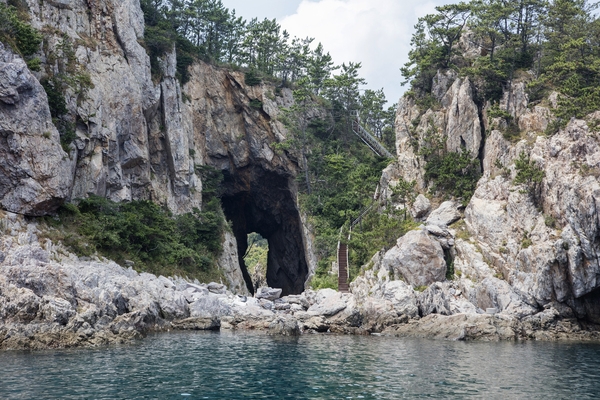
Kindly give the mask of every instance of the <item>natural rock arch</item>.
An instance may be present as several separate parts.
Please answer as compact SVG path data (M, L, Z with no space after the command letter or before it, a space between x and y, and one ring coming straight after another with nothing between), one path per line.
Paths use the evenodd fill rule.
M293 177L266 170L259 166L251 165L242 169L224 172L222 203L226 218L232 222L232 226L237 242L240 266L249 291L253 294L253 283L242 259L248 247L247 234L255 231L268 240L269 248L267 266L267 284L272 287L281 288L284 295L303 293L309 272L305 251L302 223L297 206L295 183Z

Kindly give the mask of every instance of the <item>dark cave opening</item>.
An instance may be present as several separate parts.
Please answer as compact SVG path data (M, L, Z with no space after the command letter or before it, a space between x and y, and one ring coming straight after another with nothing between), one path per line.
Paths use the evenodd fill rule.
M267 283L270 287L282 289L282 295L299 294L304 291L304 285L308 275L308 267L306 259L300 215L296 205L296 195L292 178L255 166L251 166L234 172L224 171L222 203L225 216L232 224L232 229L237 241L239 262L248 290L254 294L253 283L243 258L248 248L248 233L256 232L268 241L267 271L266 276Z

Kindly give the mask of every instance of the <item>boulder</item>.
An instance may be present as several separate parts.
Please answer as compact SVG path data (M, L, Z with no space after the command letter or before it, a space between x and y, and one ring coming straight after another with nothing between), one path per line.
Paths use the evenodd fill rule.
M183 330L218 330L220 327L220 322L218 318L212 317L196 317L170 322L174 329Z
M226 293L227 289L227 287L225 285L213 282L212 282L207 285L209 292L216 294L222 294Z
M210 295L199 299L193 303L189 304L189 311L190 317L200 317L209 318L214 316L221 317L219 316L231 315L231 308L222 302L215 296Z
M457 221L461 218L461 214L458 210L458 205L453 201L446 201L441 204L438 208L431 213L427 219L426 223L429 225L447 226Z
M418 315L417 299L413 290L409 285L402 281L397 280L395 281L388 281L383 284L380 291L376 295L390 302L397 313L402 315L406 315L412 318Z
M414 230L409 232L399 239L396 246L386 253L383 260L383 265L389 270L394 272L394 278L397 279L403 278L408 283L414 287L421 286L427 286L434 282L445 280L446 271L447 267L443 250L439 242L433 239L423 230Z
M445 287L439 283L434 283L418 295L419 312L421 316L425 316L432 314L451 315L449 300L449 295Z
M413 203L411 209L411 213L414 219L419 219L425 217L430 212L431 208L431 204L429 200L423 194L419 194Z
M329 324L324 316L313 316L304 321L303 326L303 330L310 330L318 332L327 332L329 328Z
M286 336L296 336L300 335L300 328L296 319L292 317L286 317L280 316L276 318L268 325L269 333L274 334Z
M519 331L518 320L513 317L497 315L477 314L458 314L450 316L446 316L438 314L431 314L419 320L412 320L405 324L397 325L392 326L383 331L384 334L402 337L410 337L451 340L478 340L483 341L514 340L519 337Z
M307 311L309 315L318 316L318 315L327 316L332 316L344 310L347 306L347 302L350 297L349 295L338 292L331 289L322 289L317 294L317 302L310 307Z
M267 287L262 287L257 290L255 297L258 299L272 300L279 299L282 293L282 289L279 289Z

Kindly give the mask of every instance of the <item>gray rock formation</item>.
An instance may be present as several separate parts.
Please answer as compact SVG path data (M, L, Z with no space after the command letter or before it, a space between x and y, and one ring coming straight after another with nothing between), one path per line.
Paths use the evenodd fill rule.
M447 226L457 221L461 218L461 214L458 210L458 206L455 202L451 201L446 201L440 205L437 209L432 212L427 219L426 223L429 224L441 226Z
M182 87L177 80L175 51L161 59L161 76L153 79L148 56L140 42L144 34L144 18L138 0L78 2L59 0L43 2L28 1L32 24L46 32L42 64L50 63L59 44L73 47L76 71L89 74L90 86L66 89L67 118L74 123L77 137L68 154L63 151L40 80L45 73L31 73L22 59L0 44L0 206L0 239L0 348L39 348L96 345L135 339L150 331L174 329L254 329L291 336L302 332L377 333L462 340L567 339L597 338L600 319L600 227L599 206L600 146L595 132L600 113L572 121L552 137L538 136L552 123L557 94L531 107L523 79L513 81L498 105L509 113L522 132L520 141L505 140L506 120L488 117L491 104L476 104L473 83L451 71L438 71L431 93L439 103L432 109L422 111L411 96L401 99L396 119L396 146L399 159L382 173L380 199L391 202L391 188L401 179L415 182L420 193L409 212L425 224L398 239L397 246L377 253L351 286L351 295L327 289L314 292L305 288L315 267L310 232L298 210L295 177L298 171L298 154L276 149L289 135L278 117L280 108L293 104L291 90L283 89L279 95L270 85L246 86L243 74L199 62L189 67L190 80ZM135 272L103 259L78 259L59 244L43 237L48 233L18 214L34 216L49 214L65 201L95 194L117 201L148 199L164 205L178 214L202 207L202 182L198 168L209 165L224 173L223 209L233 228L224 235L224 250L218 262L230 289L221 283L205 284ZM468 151L481 162L482 177L465 210L457 202L433 197L424 178L425 161L418 151L434 135L440 135L447 151ZM266 282L282 292L248 297L254 288L242 260L249 232L258 232L270 242ZM533 164L546 173L536 193L515 183L515 162L521 152L529 153ZM468 60L482 52L467 30L457 45ZM58 66L44 65L56 74ZM492 307L495 315L483 314Z
M409 232L398 240L397 245L386 253L383 259L383 265L388 269L393 272L395 279L403 278L411 285L415 287L420 286L426 286L432 283L444 280L447 268L442 247L439 242L429 236L425 230L415 230Z
M419 219L427 216L431 209L431 204L429 200L423 194L419 194L413 203L411 210L411 214L414 219Z
M70 195L73 163L61 147L59 134L52 122L46 94L42 86L28 69L24 60L0 43L0 206L8 211L31 215L43 215L59 206Z
M233 225L234 237L225 235L225 251L219 262L233 290L242 293L253 290L249 276L238 258L246 252L246 234L256 230L270 241L267 283L282 288L285 293L301 293L317 262L309 254L311 237L305 230L298 211L296 192L297 155L273 150L289 135L282 123L277 120L280 107L292 105L293 97L289 89L283 89L279 95L271 85L245 86L243 73L219 68L199 62L189 68L189 82L182 87L176 78L176 52L171 52L162 59L160 81L152 77L149 57L141 43L144 36L144 17L138 0L102 0L91 2L28 2L33 26L44 31L45 45L41 55L43 67L37 78L44 78L47 73L58 73L56 65L45 65L51 60L63 56L52 49L68 47L74 55L71 67L75 74L89 75L90 84L84 89L68 87L65 96L68 113L64 118L74 123L76 136L69 156L62 151L57 131L52 123L44 90L22 60L1 47L0 90L0 204L4 210L29 215L45 215L54 211L62 202L95 194L115 201L148 200L164 205L178 215L202 207L202 184L198 167L210 165L224 172L226 184L224 208ZM239 215L236 210L243 201L251 205L252 215ZM250 106L250 101L260 101L263 107L259 110ZM235 254L232 243L237 247L237 262Z
M390 189L400 177L406 180L416 180L418 188L424 193L428 188L424 176L424 159L416 154L415 143L420 145L431 131L441 135L449 152L465 148L480 159L483 173L474 195L464 211L451 203L444 203L427 217L426 231L438 241L448 256L452 257L455 274L454 288L477 310L495 308L522 321L535 315L550 304L561 304L561 318L572 316L591 323L600 321L597 307L591 306L597 299L599 265L597 235L599 227L597 209L600 161L599 142L593 130L598 117L595 113L582 120L571 120L565 128L550 137L540 136L553 120L552 110L557 104L557 93L532 108L525 90L527 77L515 80L505 92L499 107L509 113L521 131L521 140L509 141L502 135L507 123L500 118L487 118L490 105L475 105L472 85L466 80L440 70L434 79L432 94L440 103L436 109L420 110L413 99L406 97L400 102L396 120L398 161L384 171L381 181L382 197L390 202ZM516 173L515 161L523 151L530 156L532 164L544 171L545 177L534 194L528 186L514 184ZM427 296L420 312L427 314L432 307L447 310L445 291L436 286ZM469 38L464 37L459 46L476 50L476 44L467 46ZM463 221L444 233L445 227L464 217ZM481 137L482 127L489 131L485 140ZM413 211L414 218L422 218L423 212ZM444 278L439 277L428 282L443 282Z
M280 298L282 291L281 289L275 289L267 287L260 287L256 293L255 297L258 299L263 299L270 300L272 301Z

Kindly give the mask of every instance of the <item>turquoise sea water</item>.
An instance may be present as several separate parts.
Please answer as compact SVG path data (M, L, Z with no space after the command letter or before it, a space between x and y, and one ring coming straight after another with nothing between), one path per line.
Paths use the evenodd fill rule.
M0 399L358 399L447 398L553 399L600 398L600 343L470 343L376 337L306 335L295 338L267 336L263 334L190 332L154 335L134 344L98 349L0 353Z

